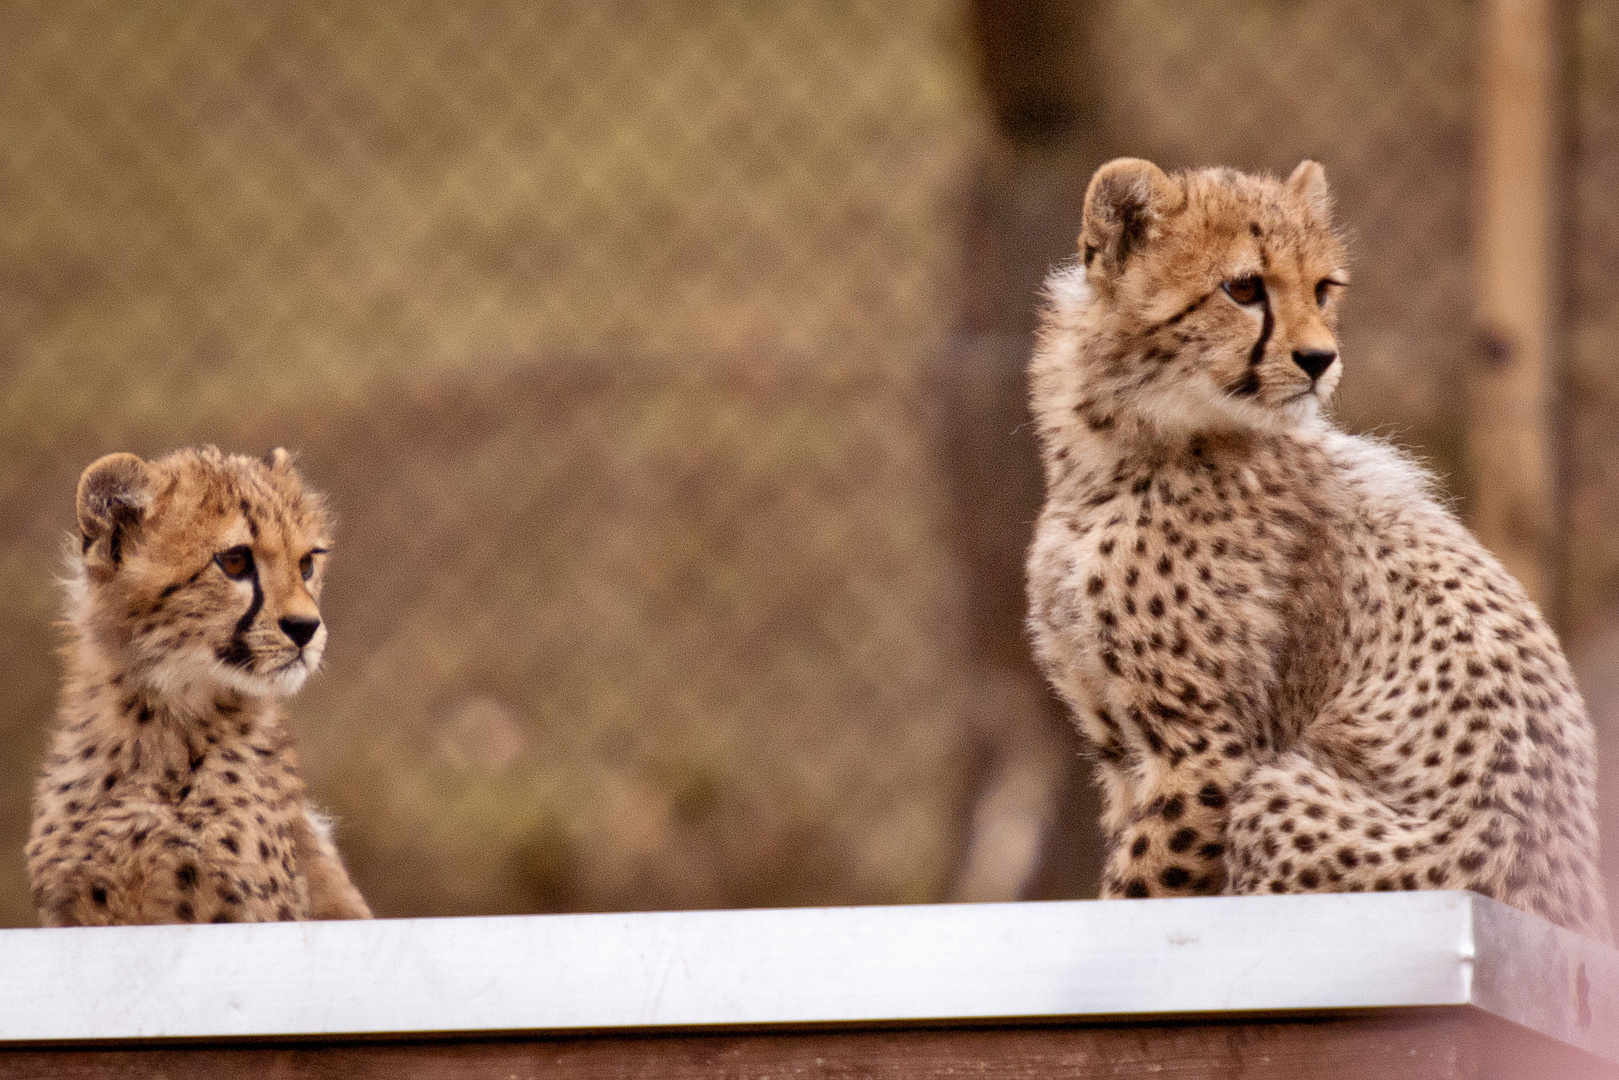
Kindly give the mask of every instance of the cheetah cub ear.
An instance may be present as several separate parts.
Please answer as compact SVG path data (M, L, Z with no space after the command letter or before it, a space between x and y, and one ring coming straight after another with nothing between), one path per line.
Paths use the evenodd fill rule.
M152 506L152 476L150 468L141 458L129 453L114 453L103 457L91 464L82 475L77 490L77 514L86 566L97 576L110 575L121 563L124 545L139 530Z
M273 472L286 472L292 464L292 454L283 447L278 446L266 452L262 457L262 462Z
M1151 237L1157 223L1185 208L1186 198L1183 188L1150 161L1134 158L1118 158L1100 167L1091 180L1086 193L1080 244L1090 282L1105 286L1121 271L1130 255Z
M1318 162L1306 159L1297 166L1287 181L1287 188L1304 203L1309 210L1324 218L1330 218L1333 200L1323 168Z

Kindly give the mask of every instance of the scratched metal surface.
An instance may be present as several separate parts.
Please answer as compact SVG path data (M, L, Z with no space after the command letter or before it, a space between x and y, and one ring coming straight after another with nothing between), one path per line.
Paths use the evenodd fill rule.
M373 922L0 930L0 1042L17 1041L621 1028L1290 1011L1473 1005L1619 1062L1619 954L1514 910L1464 892L390 920Z

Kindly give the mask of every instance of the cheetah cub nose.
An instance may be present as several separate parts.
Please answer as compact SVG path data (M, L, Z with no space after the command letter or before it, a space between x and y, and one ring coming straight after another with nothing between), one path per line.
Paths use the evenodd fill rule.
M1295 363L1313 379L1318 378L1336 359L1336 352L1328 350L1294 350L1292 354Z
M278 624L283 631L295 644L301 648L308 644L320 626L320 619L309 617L294 617L290 616L281 618Z

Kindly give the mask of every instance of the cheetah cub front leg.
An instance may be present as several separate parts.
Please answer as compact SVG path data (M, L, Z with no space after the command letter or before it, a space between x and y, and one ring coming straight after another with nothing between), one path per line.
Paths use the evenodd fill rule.
M1055 582L1051 591L1037 593L1032 614L1035 625L1075 632L1088 612L1094 620L1094 635L1085 650L1062 654L1051 647L1066 640L1049 634L1036 637L1046 669L1070 702L1097 756L1110 849L1101 884L1104 897L1221 893L1227 884L1227 822L1231 800L1257 762L1270 753L1276 739L1266 718L1276 707L1263 675L1284 636L1282 621L1264 600L1274 597L1278 568L1232 529L1198 529L1203 494L1225 506L1265 500L1265 492L1239 471L1227 475L1219 464L1222 446L1199 442L1178 458L1114 463L1089 501L1094 520L1049 514L1041 521L1031 556L1031 580ZM1085 557L1085 573L1065 572L1077 546ZM1275 542L1293 547L1300 539L1278 530Z
M1170 176L1144 160L1120 159L1101 168L1087 189L1078 262L1052 274L1042 332L1030 366L1031 400L1043 447L1047 496L1029 558L1030 624L1038 656L1098 758L1110 847L1104 896L1446 888L1472 888L1598 938L1610 935L1596 868L1595 757L1591 727L1555 637L1517 583L1431 494L1429 478L1388 446L1337 432L1320 412L1342 373L1334 330L1348 275L1321 167L1306 161L1285 182L1216 168Z

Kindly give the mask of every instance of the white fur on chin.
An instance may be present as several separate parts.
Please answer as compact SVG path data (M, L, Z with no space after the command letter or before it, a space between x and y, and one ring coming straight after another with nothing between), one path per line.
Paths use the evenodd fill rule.
M143 681L160 695L181 705L194 704L198 712L209 709L217 690L229 690L247 697L279 699L294 696L319 666L322 651L321 642L312 642L298 659L267 673L249 670L222 662L203 647L169 654L148 669Z

